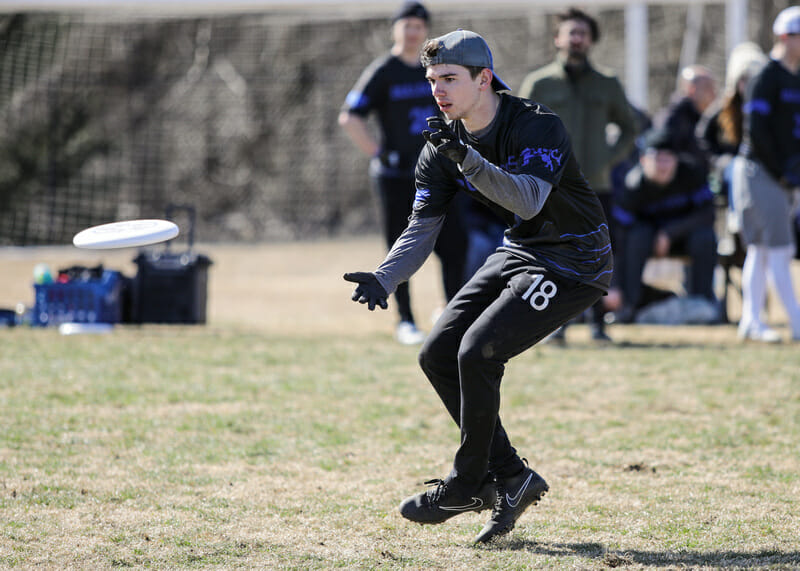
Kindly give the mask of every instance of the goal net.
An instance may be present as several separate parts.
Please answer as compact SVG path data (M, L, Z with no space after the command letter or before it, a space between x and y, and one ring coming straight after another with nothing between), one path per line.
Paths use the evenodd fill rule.
M338 108L364 67L391 44L388 20L393 4L381 13L323 10L252 10L247 13L118 13L107 8L0 13L0 245L67 244L75 232L87 226L120 219L163 216L168 204L194 204L198 215L197 238L204 241L254 241L317 238L377 231L378 223L367 177L367 163L337 125ZM537 8L534 2L496 9L468 2L464 9L433 10L432 36L460 27L477 31L486 37L495 54L495 65L507 83L517 89L526 73L552 59L553 4ZM650 112L666 104L673 87L687 7L672 2L650 5ZM624 8L601 5L591 11L600 21L602 36L592 59L624 76ZM699 60L724 77L724 5L705 6Z

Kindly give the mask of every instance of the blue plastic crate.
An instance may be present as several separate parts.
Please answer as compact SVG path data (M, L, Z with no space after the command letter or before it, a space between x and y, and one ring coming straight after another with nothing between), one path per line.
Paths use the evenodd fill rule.
M100 278L81 280L74 280L66 283L36 284L34 312L32 323L39 326L58 325L62 323L119 323L122 316L121 296L123 281L119 271L104 270Z

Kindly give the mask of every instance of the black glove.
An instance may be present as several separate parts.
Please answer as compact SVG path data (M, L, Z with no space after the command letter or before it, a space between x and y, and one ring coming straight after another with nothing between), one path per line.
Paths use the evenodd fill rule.
M465 159L467 152L467 147L460 141L455 133L449 125L441 117L435 116L426 118L429 127L436 130L432 131L425 130L422 134L427 141L434 145L437 151L449 159L460 165Z
M363 304L366 303L370 311L374 310L376 305L380 306L383 309L387 309L388 305L387 301L388 295L386 291L377 279L374 273L368 272L355 272L353 273L346 273L343 277L347 281L359 284L354 291L352 296L352 300Z

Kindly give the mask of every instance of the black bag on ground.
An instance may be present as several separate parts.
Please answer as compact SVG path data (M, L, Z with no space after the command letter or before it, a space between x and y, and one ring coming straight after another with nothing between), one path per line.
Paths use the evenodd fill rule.
M193 251L194 233L196 213L193 206L181 205L169 205L166 211L166 218L174 221L175 211L183 211L188 217L188 245L186 250L180 252L172 251L169 241L164 249L155 251L142 250L133 261L137 264L137 274L133 282L132 313L133 321L137 323L167 323L202 324L206 323L207 283L208 267L213 263L208 257Z

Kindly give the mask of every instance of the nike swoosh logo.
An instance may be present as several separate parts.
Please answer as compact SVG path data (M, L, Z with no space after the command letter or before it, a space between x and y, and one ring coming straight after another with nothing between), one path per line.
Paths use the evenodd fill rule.
M524 492L532 479L533 475L534 474L530 474L527 479L522 485L513 498L506 493L506 499L510 507L516 507L518 504Z
M473 497L472 500L474 501L470 504L461 506L440 506L440 509L447 511L467 511L476 509L481 507L485 504L481 499Z

